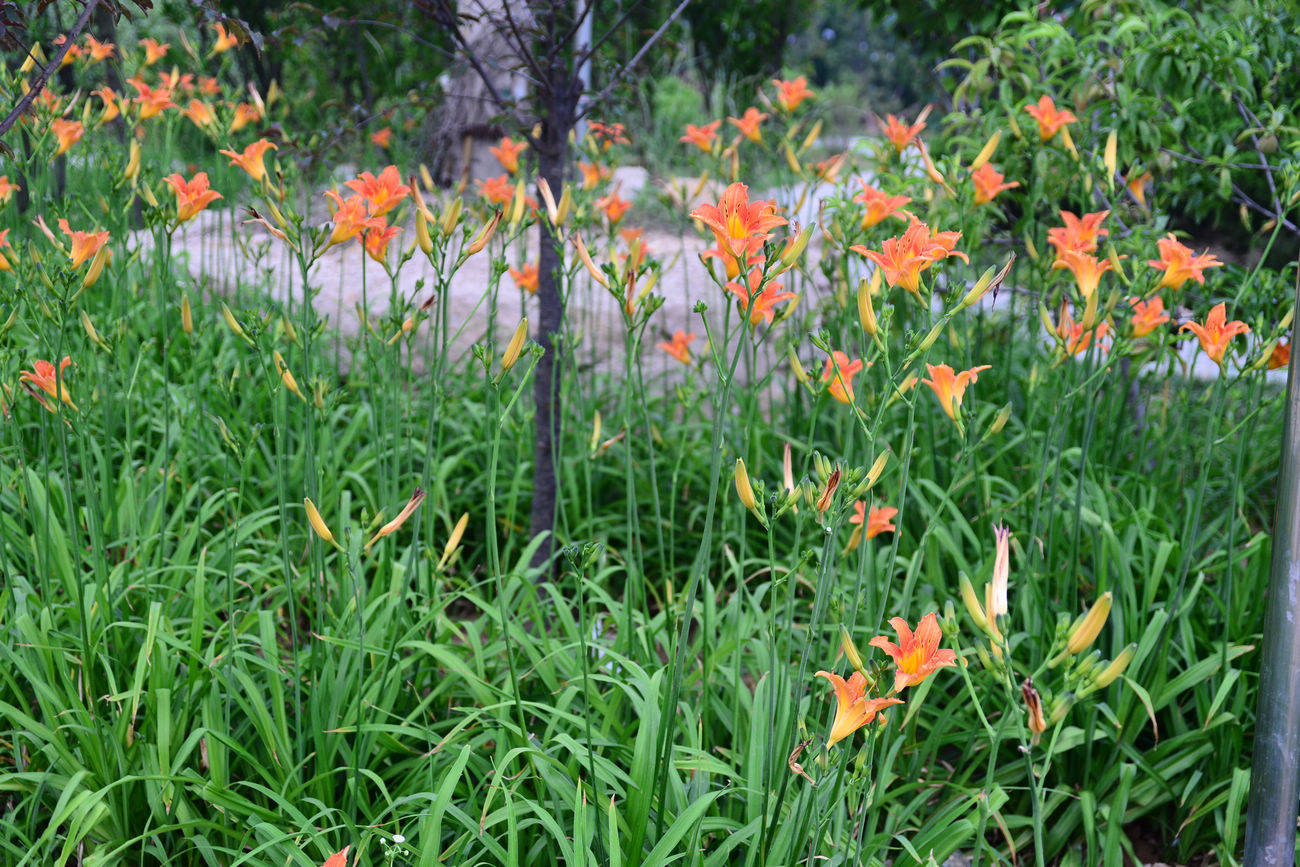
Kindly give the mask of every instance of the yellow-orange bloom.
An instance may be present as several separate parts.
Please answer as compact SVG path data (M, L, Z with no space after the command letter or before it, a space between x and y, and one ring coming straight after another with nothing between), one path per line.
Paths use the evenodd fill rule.
M266 177L267 172L264 163L264 157L266 152L271 149L276 149L277 145L264 138L248 145L242 153L229 149L220 150L221 154L231 157L230 165L237 165L245 171L255 182L259 182Z
M1131 322L1133 337L1138 338L1146 336L1162 325L1170 321L1170 315L1164 311L1162 298L1154 297L1144 302L1134 297L1129 299L1133 312Z
M50 122L50 129L59 144L54 155L58 156L63 154L84 135L84 125L80 122L58 118Z
M906 149L926 127L925 121L919 117L917 122L910 126L892 114L888 114L883 122L877 119L885 136L895 151L900 153Z
M22 188L18 185L11 183L7 175L4 175L0 177L0 205L6 204L12 197L15 192Z
M737 281L729 281L724 288L739 298L742 313L749 309L749 321L752 326L757 326L760 321L771 323L775 317L775 305L797 297L795 293L782 291L783 287L778 283L769 283L760 290L762 283L762 267L755 267L749 271L745 279L745 285Z
M509 273L518 288L531 294L535 294L539 287L539 272L537 263L526 263L521 270L509 267Z
M582 188L585 190L591 190L598 186L601 181L610 175L610 169L600 164L583 162L579 162L578 167L582 175Z
M657 344L657 348L661 349L683 364L690 365L692 361L689 345L698 336L694 333L689 333L679 330L674 333L671 341Z
M409 186L402 184L400 173L394 165L388 165L377 177L370 172L363 172L358 178L348 181L345 186L359 194L369 203L372 217L386 214L399 204L411 191Z
M351 846L345 846L343 849L330 856L320 867L346 867L347 863L348 854L350 850Z
M802 75L791 81L786 81L773 78L772 83L778 88L777 103L783 111L789 113L795 111L804 100L815 97L815 93L807 87L807 79Z
M849 520L850 524L861 525L865 523L865 538L869 540L883 533L895 531L897 527L891 521L898 513L898 509L893 507L873 507L867 514L865 502L859 501L854 503L854 513Z
M967 387L976 382L979 372L992 368L990 365L981 365L956 374L950 366L944 364L938 365L926 364L929 378L921 381L933 389L937 396L942 408L954 421L962 404Z
M1084 253L1093 253L1097 250L1099 239L1109 234L1109 229L1101 227L1110 210L1084 214L1081 218L1068 211L1061 210L1060 215L1065 225L1061 227L1056 227L1048 229L1048 242L1057 249L1058 256L1069 250Z
M920 274L935 262L950 256L956 256L968 261L966 255L953 249L961 233L953 231L932 233L924 223L914 221L903 235L885 240L880 251L870 250L861 245L854 245L849 249L868 258L882 268L886 281L890 286L901 285L907 290L919 296Z
M718 136L718 130L721 124L721 120L716 120L703 126L697 126L693 124L687 123L685 129L685 134L679 138L679 142L693 144L705 153L711 153Z
M603 151L608 151L613 144L626 144L630 143L626 135L625 125L621 123L605 123L592 120L589 124L589 133L600 145Z
M236 105L228 131L233 134L244 127L261 121L262 115L257 107L249 103L241 103Z
M486 179L481 179L476 181L478 188L479 195L492 204L507 206L512 202L514 195L514 187L510 182L507 174L503 174L498 176Z
M1053 269L1069 269L1075 277L1079 291L1085 299L1097 291L1101 275L1112 268L1114 263L1110 258L1100 259L1090 254L1072 250L1064 250L1053 264Z
M1026 106L1025 111L1031 115L1037 122L1041 141L1050 141L1064 125L1078 121L1076 117L1069 111L1059 111L1050 96L1043 94L1035 105Z
M209 187L209 179L206 172L199 172L188 182L178 172L162 179L171 186L177 198L177 215L178 223L184 223L191 219L204 209L212 202L224 197Z
M97 254L109 238L109 232L84 232L71 230L67 220L62 218L58 220L58 227L71 238L71 249L70 253L71 267L76 268Z
M323 194L332 200L336 207L333 217L334 226L328 243L332 246L356 238L365 230L371 228L382 227L368 213L365 199L358 195L353 195L345 201L335 190L328 190Z
M913 633L906 621L900 617L892 618L889 622L897 632L899 640L897 644L888 640L885 636L877 636L869 642L870 646L878 647L893 659L896 666L895 680L892 691L896 693L906 687L918 685L938 668L956 665L955 652L950 649L940 649L941 630L937 622L937 615L933 612L924 616Z
M1147 206L1146 199L1146 191L1147 185L1153 181L1153 177L1152 172L1148 171L1126 180L1126 185L1130 193L1138 204L1145 210Z
M145 62L145 66L150 66L165 57L170 47L169 43L159 43L156 39L150 38L140 40L139 45L143 47L146 53Z
M1288 343L1280 341L1273 348L1267 362L1267 368L1270 370L1280 369L1288 366L1290 362L1291 349Z
M229 33L221 22L217 22L214 26L217 35L211 52L213 55L222 53L232 48L237 47L240 43L239 37L235 34Z
M1074 321L1067 305L1063 301L1056 332L1064 344L1066 352L1070 355L1077 355L1087 350L1095 339L1101 348L1106 349L1101 344L1101 340L1109 333L1110 325L1104 321L1098 324L1095 328L1085 330L1084 323Z
M106 123L114 119L120 115L120 108L118 100L118 95L109 87L105 85L94 91L92 91L93 95L98 96L102 101L104 105L104 112L100 119L101 124Z
M1164 275L1157 288L1168 287L1177 291L1190 279L1204 285L1204 269L1224 265L1219 259L1207 251L1200 255L1193 255L1192 250L1179 242L1171 232L1157 242L1160 255L1160 259L1147 261L1151 267L1164 271Z
M853 201L862 203L866 209L861 222L861 229L868 229L891 217L903 218L907 214L901 209L913 200L909 197L900 195L891 196L869 185L866 180L860 179L863 190L853 197Z
M704 204L693 210L689 216L700 221L713 231L720 252L727 254L739 260L747 260L770 236L770 230L787 223L786 219L777 214L774 202L761 200L750 203L747 185L733 182L724 192L717 205Z
M1004 183L1004 175L996 170L991 163L985 162L977 169L971 172L971 177L975 187L974 200L974 205L981 205L992 201L1000 192L1018 187L1020 183L1016 181Z
M394 133L390 126L371 132L370 139L373 144L383 149L387 150L391 145L392 138Z
M137 91L139 95L133 99L134 103L140 106L140 120L145 120L157 115L167 108L176 107L171 98L171 92L165 88L154 89L137 77L128 81Z
M621 198L616 190L608 195L598 198L595 203L596 207L603 212L612 225L617 225L632 206L632 202Z
M220 95L221 89L221 85L215 77L209 76L200 76L198 80L198 89L201 94L207 96L216 96Z
M62 372L72 363L70 357L65 356L60 363L57 370L51 362L44 360L33 361L33 371L21 370L19 378L21 382L29 383L49 396L57 398L72 408L77 409L68 392ZM28 390L38 399L46 409L53 411L52 407L34 390Z
M81 48L75 44L71 44L68 48L61 61L60 66L64 67L71 64L81 57L83 52ZM53 45L55 49L62 47L67 41L67 36L62 34L53 39Z
M97 63L111 57L115 49L114 43L108 42L101 42L92 35L88 34L86 38L86 51L90 59L91 64Z
M757 143L762 141L761 128L761 123L770 116L766 113L760 112L757 108L750 106L744 113L741 118L728 117L728 122L734 126L749 140Z
M508 137L503 137L499 145L488 148L490 152L510 174L517 174L519 167L519 160L520 154L529 147L526 141L514 141Z
M1237 320L1226 322L1226 303L1221 302L1210 311L1204 324L1189 322L1181 326L1180 331L1191 330L1199 339L1201 347L1210 358L1222 367L1226 350L1232 338L1237 335L1248 333L1251 329L1243 322Z
M8 235L11 229L7 228L0 231L0 251L11 246L8 240ZM7 272L12 272L12 265L4 255L3 252L0 252L0 271Z
M836 712L826 746L830 747L851 735L860 728L873 721L879 712L886 707L903 703L897 698L881 698L867 699L865 695L866 677L860 672L854 672L847 680L831 672L820 670L814 676L826 678L832 686L837 702Z
M845 404L852 404L854 397L852 382L853 377L865 367L861 359L850 360L847 354L836 349L825 363L822 380L827 384L828 393L836 400Z
M400 233L401 228L396 226L389 226L383 217L372 217L365 232L363 243L366 252L374 261L385 265L387 252L391 241Z
M200 129L205 129L213 125L216 120L216 116L211 106L196 98L192 98L188 106L180 112Z

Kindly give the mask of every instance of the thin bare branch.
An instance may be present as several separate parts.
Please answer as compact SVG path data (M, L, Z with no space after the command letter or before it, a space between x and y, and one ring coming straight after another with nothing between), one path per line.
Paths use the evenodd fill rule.
M62 45L55 51L46 67L40 71L26 93L0 123L0 139L4 136L27 110L45 86L55 71L61 67L64 58L88 23L89 19L99 4L101 0L87 0L81 14L69 32L65 34L65 39Z
M676 20L692 0L683 0L666 19L658 29L642 46L630 61L612 75L607 85L594 97L587 104L576 116L574 120L580 120L586 117L594 107L600 104L609 94L620 80L632 70L667 31L671 24Z

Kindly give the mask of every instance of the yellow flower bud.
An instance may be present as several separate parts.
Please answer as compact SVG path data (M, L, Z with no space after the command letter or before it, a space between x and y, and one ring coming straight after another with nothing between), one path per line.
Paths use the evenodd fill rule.
M138 141L133 140L130 144L129 149L129 156L127 164L123 172L123 177L125 181L132 182L137 178L139 172L141 159L141 148Z
M251 345L253 341L244 330L228 306L223 302L221 306L221 314L227 325L235 335Z
M548 218L553 225L558 225L558 208L549 183L546 178L538 176L537 181L537 187L546 208ZM522 179L520 183L522 188Z
M990 425L986 436L992 436L1001 432L1010 418L1012 409L1009 403L1001 408Z
M419 166L420 179L426 190L433 191L436 187L434 181L428 168L425 164L421 163Z
M159 203L151 187L147 183L142 185L138 188L140 196L150 207L157 208Z
M102 274L105 266L111 259L111 251L107 245L99 249L92 260L88 270L82 282L82 290L87 289L94 285Z
M503 212L498 208L493 216L482 228L469 245L461 254L460 263L482 251L494 235L502 219Z
M781 255L778 273L783 273L793 267L798 261L806 249L812 234L812 227L805 227L792 239L788 241Z
M1106 177L1108 188L1113 189L1117 162L1117 131L1112 129L1108 136L1104 150L1103 157L1103 163L1107 173Z
M463 209L463 201L459 196L455 196L447 206L443 213L440 226L441 234L448 235L458 226Z
M869 469L866 478L868 489L875 484L888 462L889 456L889 452L882 452L875 460Z
M376 542L399 529L408 519L425 499L426 495L424 491L417 487L408 502L397 516L379 529L365 545L364 549L367 553Z
M959 309L965 309L977 303L991 291L999 287L1006 278L1016 258L1013 252L1010 258L1000 271L994 273L994 266L990 266L976 283L963 298L959 305Z
M841 625L841 648L850 664L855 670L861 672L865 675L865 667L861 656L847 627Z
M580 259L593 280L599 285L606 289L610 289L608 280L602 272L597 268L588 251L580 235L575 232L573 236L573 241L579 255Z
M443 569L451 559L458 548L468 524L469 517L469 513L464 513L460 518L454 528L444 548L444 550L438 564L438 569Z
M1112 602L1112 593L1107 590L1084 615L1079 618L1071 628L1067 638L1066 653L1072 655L1077 654L1089 647L1098 636L1108 617Z
M979 152L969 167L969 170L973 172L979 169L990 160L1000 141L1002 131L999 129L993 133Z
M756 509L756 500L743 459L737 458L734 474L734 480L737 493L743 505L748 509L752 511Z
M982 631L987 631L989 624L984 608L981 604L975 591L968 577L963 572L959 578L959 587L962 600L976 627Z
M181 311L181 317L182 329L186 335L193 335L194 326L192 311L190 303L186 294L182 294Z
M305 402L306 400L282 356L278 350L273 350L273 360L277 370L286 388Z
M528 320L525 316L518 325L502 357L501 368L501 376L512 368L517 361L525 344L528 333Z
M566 185L563 190L558 204L555 219L555 224L557 228L564 225L567 221L572 209L572 195L570 186Z
M874 311L870 286L870 281L864 278L859 283L857 294L857 305L860 323L865 332L874 339L878 334L878 322ZM876 268L873 272L873 280L879 273L881 268Z
M787 142L782 142L782 151L788 165L793 172L797 175L803 175L803 170L793 150Z
M600 436L602 429L602 417L598 409L593 414L593 419L592 432L589 438L589 453L594 453L600 441Z
M428 226L428 221L423 210L417 209L415 219L417 245L426 256L432 252L432 242Z
M332 533L324 521L317 508L310 498L304 498L304 505L309 523L312 528L319 537L341 551L343 549L335 539Z
M1135 655L1137 647L1136 643L1131 643L1104 669L1093 679L1092 686L1097 689L1105 688L1118 678L1126 669L1131 662Z
M793 372L797 381L804 385L809 385L809 378L796 354L794 347L790 346L787 351L788 358Z
M87 312L83 308L80 312L81 322L86 333L93 343L105 350L110 349L106 343L98 333Z
M1079 162L1079 155L1069 130L1068 126L1063 126L1060 131L1062 140L1067 150L1075 161Z

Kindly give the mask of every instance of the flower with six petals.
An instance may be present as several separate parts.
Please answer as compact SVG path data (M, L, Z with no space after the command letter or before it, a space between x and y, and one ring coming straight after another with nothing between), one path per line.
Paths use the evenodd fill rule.
M869 642L870 646L879 648L889 655L896 665L895 681L891 692L896 693L906 687L918 685L939 668L956 665L955 652L950 649L940 649L941 630L937 622L937 615L932 612L923 617L913 633L906 620L900 617L892 618L889 622L898 634L898 643L890 642L886 636L877 636Z
M1025 111L1031 115L1037 122L1041 141L1045 142L1051 140L1064 125L1078 121L1071 112L1058 110L1050 96L1043 94L1035 105L1025 106Z
M1209 358L1223 367L1225 353L1232 338L1237 335L1247 333L1251 330L1244 322L1237 320L1226 322L1226 303L1222 302L1211 309L1204 324L1189 322L1182 325L1179 332L1190 330L1198 337L1201 346Z
M991 365L982 365L957 373L949 366L945 364L937 365L926 364L929 378L921 381L932 388L937 396L942 408L949 417L955 421L963 401L965 392L968 386L976 382L980 372L991 368Z
M857 730L873 721L881 710L892 705L902 704L901 700L894 698L877 698L869 699L865 697L866 677L860 672L854 672L847 680L831 672L820 670L814 676L826 678L832 686L837 702L836 712L826 746L830 747L853 734Z

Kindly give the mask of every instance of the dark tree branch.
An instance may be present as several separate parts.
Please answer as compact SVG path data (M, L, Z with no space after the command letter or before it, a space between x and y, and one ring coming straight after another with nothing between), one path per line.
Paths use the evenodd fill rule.
M101 0L87 0L81 14L69 32L65 34L65 39L62 45L55 51L46 67L42 69L27 91L10 112L0 123L0 140L13 127L18 120L29 108L52 76L62 65L62 61L87 24Z
M666 19L656 32L650 36L630 61L612 75L608 84L594 97L587 104L576 116L574 120L580 120L586 117L594 107L601 103L619 82L624 77L631 71L666 32L670 25L676 20L692 0L683 0Z

